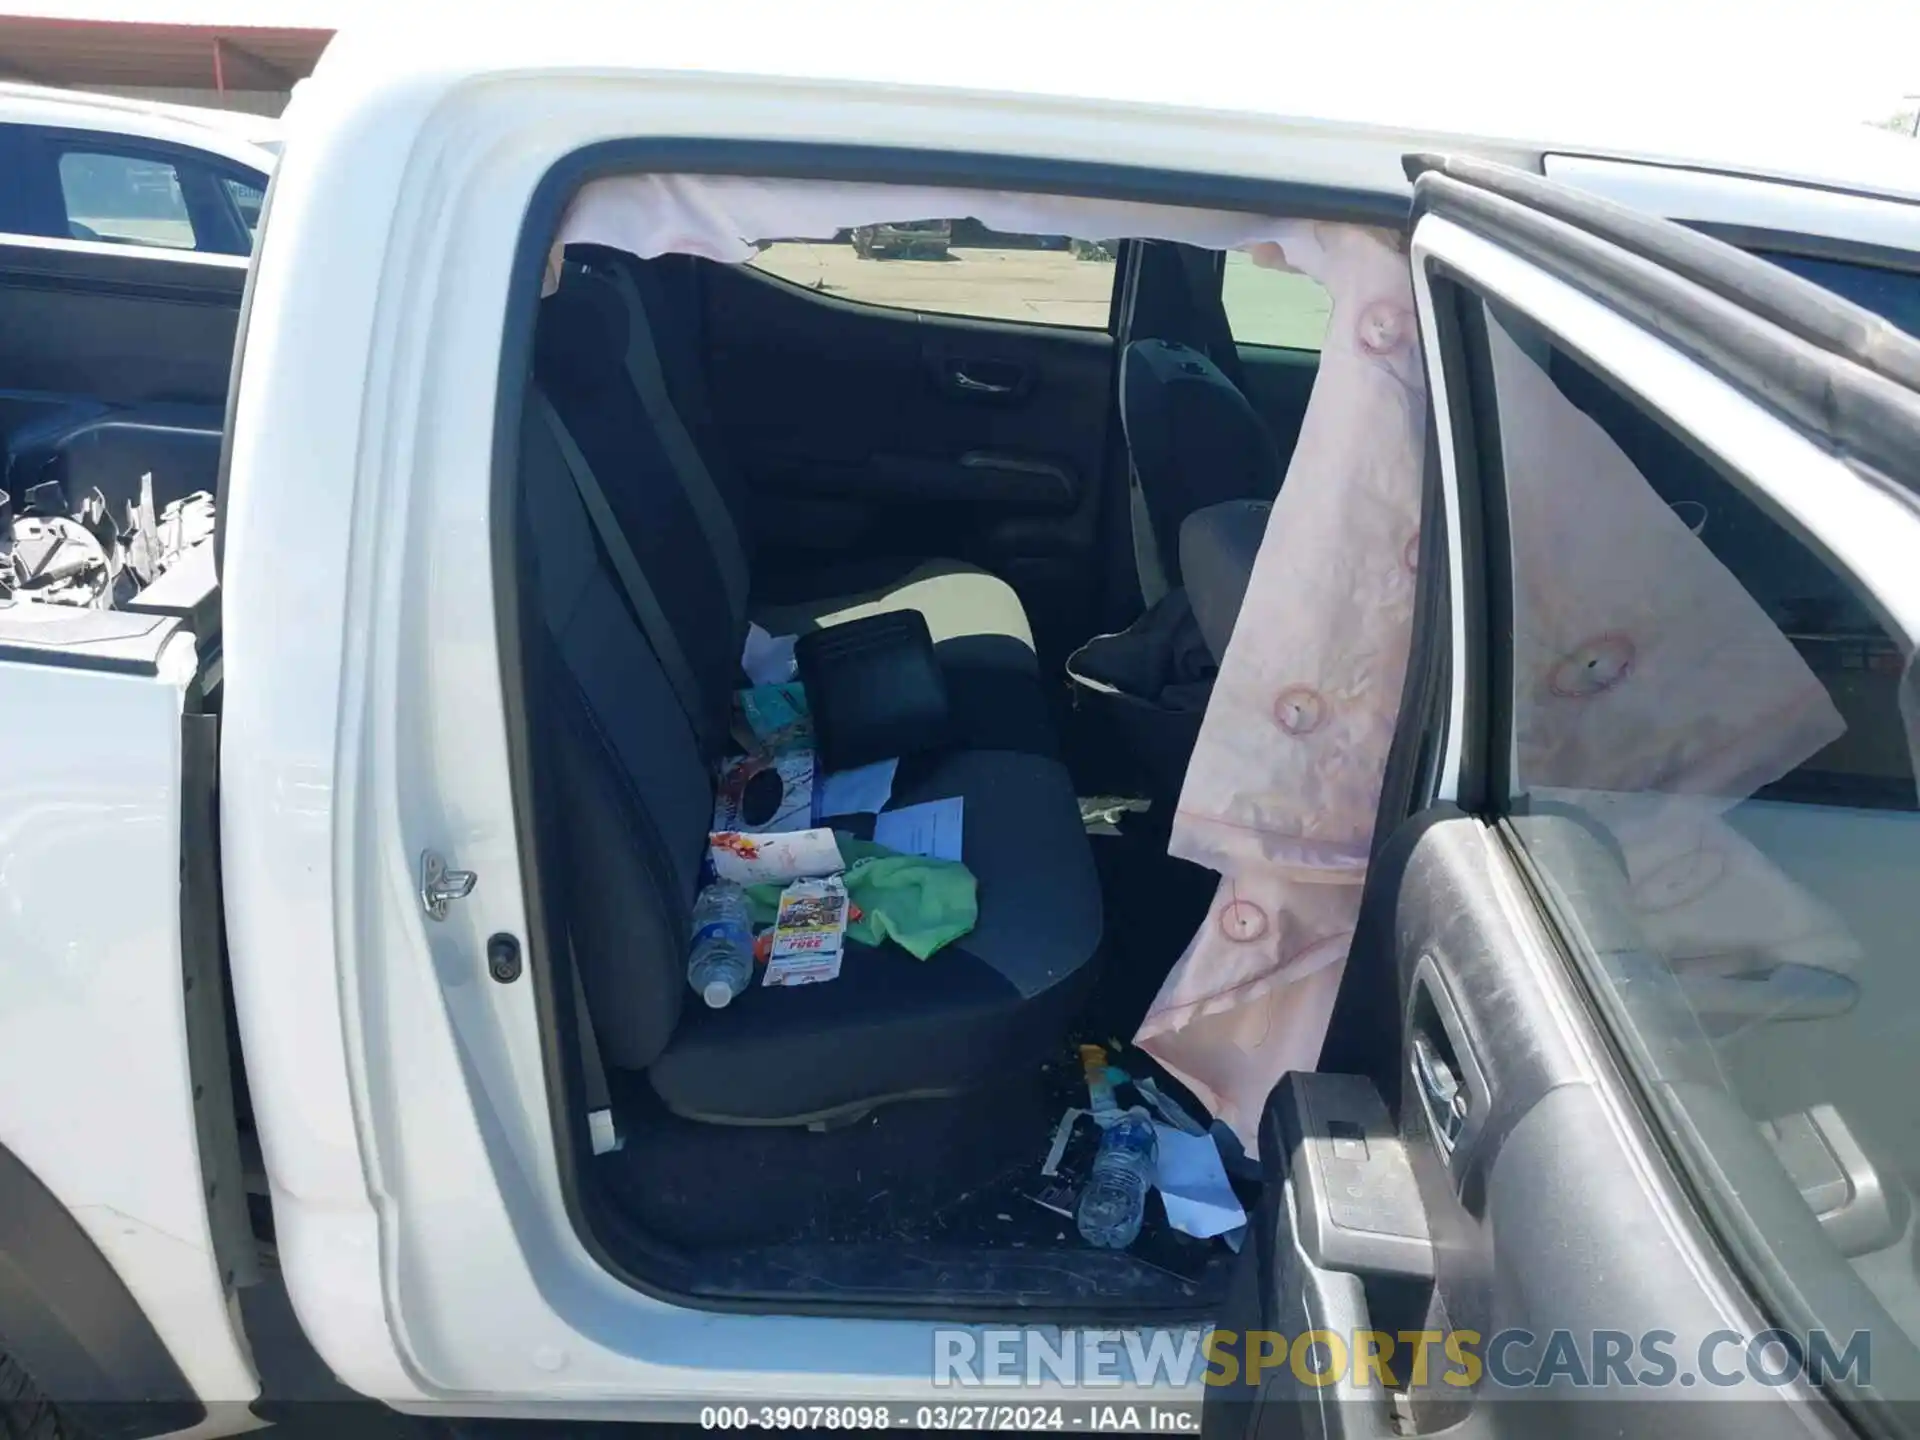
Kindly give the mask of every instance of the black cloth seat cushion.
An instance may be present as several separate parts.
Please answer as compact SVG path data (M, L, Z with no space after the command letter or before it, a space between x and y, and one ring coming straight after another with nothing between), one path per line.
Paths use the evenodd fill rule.
M849 946L836 980L793 989L754 985L723 1010L688 1003L672 1042L648 1071L654 1088L668 1108L688 1117L730 1123L796 1123L860 1108L877 1100L964 1090L1015 1067L1026 1068L1058 1038L1089 987L1104 934L1099 880L1066 771L1050 759L1008 752L969 751L945 757L903 787L889 809L958 794L967 800L962 856L978 880L980 920L972 933L921 962L895 946Z

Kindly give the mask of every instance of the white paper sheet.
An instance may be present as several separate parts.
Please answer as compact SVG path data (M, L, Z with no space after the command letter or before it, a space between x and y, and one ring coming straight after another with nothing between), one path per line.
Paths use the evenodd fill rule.
M899 760L892 758L852 769L835 772L818 778L816 813L823 817L880 812L890 798Z
M964 818L964 801L962 797L950 797L879 814L876 818L873 837L876 843L900 852L954 861L961 861Z
M712 832L708 849L717 878L747 885L835 874L845 867L831 829L819 828L782 833Z
M756 624L750 623L742 654L742 667L755 685L784 683L795 678L794 648L797 636L774 636Z
M1047 1155L1040 1174L1046 1178L1056 1175L1073 1131L1079 1119L1090 1112L1079 1108L1069 1108L1063 1114L1057 1126Z
M1158 1113L1163 1121L1186 1134L1193 1135L1209 1134L1207 1126L1202 1125L1171 1097L1163 1093L1151 1077L1141 1077L1133 1081L1136 1090L1142 1099Z
M1169 1223L1176 1230L1204 1239L1228 1233L1246 1223L1246 1215L1230 1184L1212 1135L1192 1135L1156 1122L1157 1158L1155 1184L1161 1195Z

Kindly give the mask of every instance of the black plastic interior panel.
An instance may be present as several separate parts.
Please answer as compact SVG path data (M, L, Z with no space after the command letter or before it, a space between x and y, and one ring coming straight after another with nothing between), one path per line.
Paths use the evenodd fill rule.
M1305 1384L1289 1363L1290 1342L1310 1331L1332 1332L1344 1347L1368 1331L1428 1328L1424 1306L1432 1290L1432 1256L1416 1183L1377 1087L1362 1076L1293 1073L1281 1079L1263 1113L1259 1147L1266 1181L1218 1326L1235 1364L1209 1382L1201 1430L1211 1440L1289 1440L1293 1437L1383 1437L1393 1434L1393 1402L1380 1372L1347 1365L1325 1386Z
M991 570L1015 586L1045 656L1055 663L1096 628L1098 519L1110 407L1113 344L1105 330L968 319L849 301L739 267L697 266L712 407L752 488L757 572L777 587L779 574L879 556L962 560ZM876 265L935 262L872 261Z
M1374 1083L1362 1077L1324 1073L1296 1073L1285 1076L1268 1105L1261 1149L1287 1162L1286 1180L1292 1185L1297 1240L1305 1258L1320 1269L1427 1282L1434 1274L1423 1204L1404 1147Z
M138 496L141 475L152 473L157 504L215 486L229 373L245 269L235 263L126 254L96 254L0 243L0 469L16 503L33 484L56 479L73 498L98 487L113 507Z
M58 480L69 497L80 497L98 488L113 514L139 498L141 476L152 475L154 504L161 508L193 492L215 490L223 432L223 414L218 406L182 404L103 409L90 395L68 405L20 403L23 424L11 431L5 483L17 497L31 485L49 479Z
M128 254L104 255L0 244L0 389L84 396L119 405L180 402L223 405L245 270L240 264Z

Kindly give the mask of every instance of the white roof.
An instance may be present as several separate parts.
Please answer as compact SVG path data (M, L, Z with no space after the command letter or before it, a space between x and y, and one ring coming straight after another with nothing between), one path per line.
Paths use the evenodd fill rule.
M1344 0L1336 3L1218 0L1142 5L1126 0L966 0L934 8L908 0L842 0L805 6L777 0L538 7L537 18L492 14L453 27L405 15L343 28L310 84L357 86L379 74L458 79L542 71L693 73L872 90L907 106L916 91L973 92L990 115L999 101L1096 111L1209 111L1279 120L1298 133L1477 150L1505 158L1548 150L1665 162L1807 181L1920 200L1920 143L1861 124L1789 113L1802 92L1773 83L1794 64L1805 77L1822 31L1787 32L1754 49L1769 22L1702 33L1700 16L1674 0L1621 0L1604 30L1559 19L1543 25L1535 2L1512 6L1513 27L1449 23L1452 7ZM890 143L884 107L875 111L872 143ZM1664 20L1651 27L1635 18L1636 7ZM1036 154L1047 154L1045 132L1035 132ZM1002 126L990 149L1010 148Z
M99 131L171 143L197 149L263 174L272 171L280 129L278 120L251 114L22 84L0 83L0 122Z

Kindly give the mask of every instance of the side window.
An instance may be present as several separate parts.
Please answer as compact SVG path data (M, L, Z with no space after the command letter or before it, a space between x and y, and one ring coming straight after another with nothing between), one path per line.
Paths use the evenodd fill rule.
M971 220L934 219L858 227L827 241L768 241L750 264L762 272L829 296L893 308L970 318L1105 330L1108 326L1115 276L1114 245L1062 236L1017 235L991 231Z
M265 191L253 183L229 176L221 176L219 183L250 239L257 239L258 230Z
M1475 419L1490 490L1503 497L1510 572L1503 586L1510 650L1493 658L1494 753L1511 767L1504 808L1647 1097L1710 1218L1752 1275L1816 1264L1854 1273L1920 1339L1920 1274L1907 1226L1920 1176L1920 1108L1912 1103L1920 992L1913 937L1920 932L1920 809L1913 757L1920 734L1901 704L1913 657L1848 571L1786 526L1636 398L1599 376L1527 319L1469 300L1464 332L1477 391L1493 400ZM1609 854L1624 925L1603 942L1567 920L1570 895L1597 893L1549 827L1571 815ZM1795 1188L1831 1248L1815 1254L1780 1219L1764 1220L1767 1185L1789 1201ZM1837 1316L1775 1315L1801 1332Z
M1258 265L1245 252L1227 252L1222 282L1222 300L1233 339L1239 345L1315 351L1322 349L1331 314L1331 297L1319 283L1298 272L1278 270Z
M58 175L69 231L73 238L187 249L195 248L195 234L177 168L166 161L141 155L72 149L59 154Z

